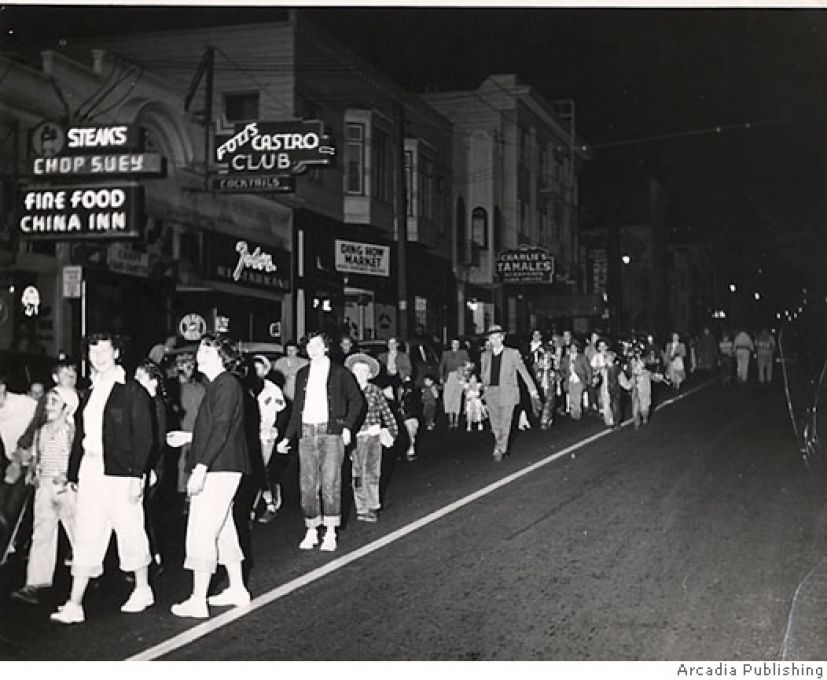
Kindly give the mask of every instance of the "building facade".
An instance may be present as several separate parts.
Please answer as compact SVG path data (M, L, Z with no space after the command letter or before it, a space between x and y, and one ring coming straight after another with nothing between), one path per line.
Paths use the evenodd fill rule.
M456 297L461 333L481 332L493 321L505 323L511 331L524 332L532 327L571 323L573 317L590 313L593 301L582 298L578 262L578 174L588 155L583 144L576 138L574 104L569 101L548 103L514 75L491 75L475 90L422 94L423 98L452 121L454 127L453 242L452 255L458 283ZM554 259L555 270L553 280L523 286L504 283L498 274L497 263L501 253L522 248L545 249Z

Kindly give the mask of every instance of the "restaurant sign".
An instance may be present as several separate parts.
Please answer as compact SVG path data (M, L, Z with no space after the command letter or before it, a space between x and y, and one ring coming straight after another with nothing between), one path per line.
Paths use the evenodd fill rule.
M86 177L162 177L166 175L166 161L159 153L144 153L144 133L140 127L132 125L77 126L65 128L57 123L45 122L33 130L31 140L33 156L29 163L29 172L34 178L67 179Z
M289 291L291 287L291 253L275 246L258 244L246 239L213 232L207 240L207 268L206 277L213 280L274 291Z
M498 256L495 264L497 276L504 284L529 284L548 283L552 281L555 273L555 261L546 248L522 246L517 249L502 251Z
M223 134L219 131L215 136L214 161L220 165L225 173L234 174L293 175L302 173L311 165L330 165L333 161L336 151L331 138L324 133L323 122L318 120L295 120L291 121L236 123L231 134Z
M145 220L143 213L143 188L135 183L117 186L84 186L53 188L34 188L21 191L16 220L21 238L36 240L78 240L93 239L116 240L136 239L142 237Z

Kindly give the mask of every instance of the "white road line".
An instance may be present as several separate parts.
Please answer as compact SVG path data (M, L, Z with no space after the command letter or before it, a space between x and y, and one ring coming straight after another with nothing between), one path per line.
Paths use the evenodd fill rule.
M254 598L248 607L234 608L126 659L128 661L147 661L157 659L189 644L297 590L370 554L515 481L613 432L607 429L590 436L547 457L509 475L380 538L263 594ZM715 380L704 383L694 388L662 402L656 409L664 408L712 384ZM628 420L621 424L626 427L632 421Z

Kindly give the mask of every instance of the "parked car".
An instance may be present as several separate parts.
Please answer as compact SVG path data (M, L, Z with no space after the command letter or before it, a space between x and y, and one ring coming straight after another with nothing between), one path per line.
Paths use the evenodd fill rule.
M416 383L421 386L423 377L428 373L438 379L439 373L440 356L434 347L428 342L415 337L405 341L400 349L406 352L410 358L413 370L413 376ZM376 358L381 354L387 351L387 341L379 339L359 341L358 346L360 350Z

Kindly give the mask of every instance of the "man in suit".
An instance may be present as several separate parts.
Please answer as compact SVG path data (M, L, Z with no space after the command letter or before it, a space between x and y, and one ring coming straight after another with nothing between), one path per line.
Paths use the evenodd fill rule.
M539 402L539 396L536 386L529 373L518 350L504 346L505 333L501 325L492 325L487 332L492 347L481 354L481 377L484 387L484 393L495 443L493 455L495 461L499 462L507 454L514 409L520 401L519 390L518 373L529 392L535 411Z

